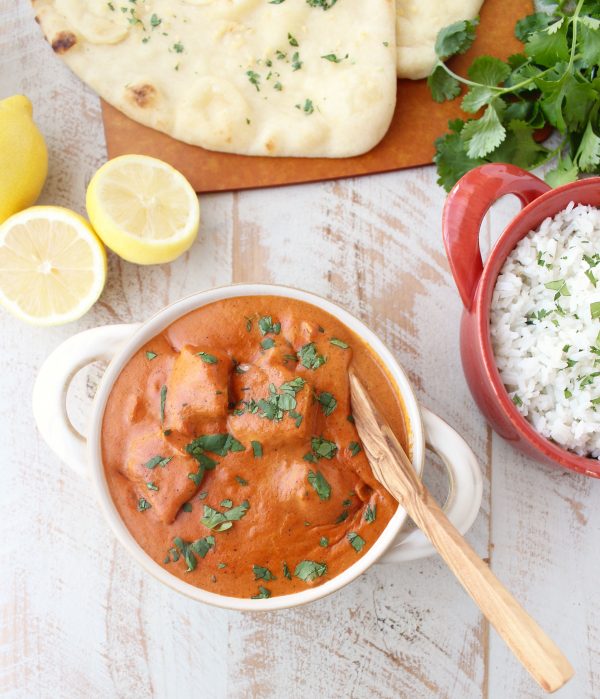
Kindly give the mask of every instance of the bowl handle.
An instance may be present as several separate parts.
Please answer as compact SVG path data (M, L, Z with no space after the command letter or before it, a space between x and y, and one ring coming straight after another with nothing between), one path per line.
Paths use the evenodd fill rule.
M465 534L477 517L481 504L483 488L481 471L476 458L469 446L459 434L442 419L427 409L420 408L428 447L439 455L448 471L450 483L450 489L444 509L448 518L461 534ZM415 530L405 536L401 534L396 543L378 560L382 563L397 563L415 560L437 553L421 530Z
M550 189L548 185L534 175L513 165L497 163L490 163L475 168L462 177L453 188L447 198L442 215L442 228L444 244L452 273L464 306L467 310L471 309L478 283L483 270L483 266L479 242L481 223L490 206L498 199L507 194L513 194L518 197L523 207Z
M66 340L53 351L44 362L38 374L33 391L33 413L39 431L47 444L61 460L67 464L80 476L87 476L86 459L86 439L73 425L67 413L66 402L68 388L75 375L80 369L97 360L110 360L125 340L131 336L139 324L120 324L94 328L77 334Z

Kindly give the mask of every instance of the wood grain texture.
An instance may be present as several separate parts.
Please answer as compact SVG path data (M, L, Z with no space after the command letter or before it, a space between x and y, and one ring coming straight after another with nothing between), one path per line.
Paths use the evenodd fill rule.
M495 576L487 564L479 557L442 510L418 475L389 423L377 410L358 376L351 369L350 378L352 410L360 438L376 479L392 494L419 528L426 536L487 619L521 663L544 691L555 692L571 679L574 671L566 657Z
M562 699L594 699L600 695L600 610L595 592L600 563L596 551L600 532L599 483L537 466L491 435L471 400L461 371L458 350L459 302L442 251L439 223L444 198L432 167L352 180L240 193L203 196L201 237L187 254L172 264L141 269L110 255L108 284L98 304L81 321L56 329L31 329L0 311L0 350L4 365L0 382L0 442L4 458L0 474L0 696L12 699L183 698L207 694L217 699L298 697L406 699L506 699L543 696L486 624L442 563L435 558L400 566L377 566L337 594L305 608L264 615L240 614L209 608L182 598L141 573L117 544L97 509L89 483L78 479L45 448L33 425L30 400L35 372L49 352L72 333L101 324L136 320L193 291L232 281L269 281L295 285L321 294L347 307L377 331L408 371L421 401L460 431L480 458L486 482L482 511L467 539L576 664L576 678L556 695ZM83 210L85 186L105 155L98 100L54 56L40 35L26 0L0 0L0 97L26 92L50 149L50 174L41 201ZM494 211L483 232L491 241L513 204L504 201ZM98 370L91 368L81 388L92 391ZM82 410L88 397L74 401Z

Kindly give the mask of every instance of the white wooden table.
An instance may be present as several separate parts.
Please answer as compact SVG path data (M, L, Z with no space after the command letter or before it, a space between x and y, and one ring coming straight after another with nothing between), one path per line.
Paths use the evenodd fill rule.
M140 320L186 293L233 281L268 281L300 286L343 304L377 330L409 372L421 400L462 432L480 459L485 481L484 506L468 538L497 574L564 650L576 668L576 678L557 695L577 699L600 697L600 482L536 464L516 453L487 427L472 401L461 370L458 349L460 306L441 245L440 218L445 193L436 185L433 167L366 178L251 192L202 196L202 236L189 252L173 264L144 269L110 255L108 284L98 304L79 322L56 329L35 329L0 313L0 354L3 366L0 382L0 511L2 559L0 565L0 696L21 699L86 699L211 696L217 698L260 697L518 699L542 696L437 557L401 566L377 566L335 595L305 608L263 615L241 614L211 608L182 598L141 572L117 544L99 512L88 483L75 477L45 446L36 431L31 412L31 392L36 371L49 352L71 334L96 325ZM50 173L40 202L67 206L84 213L85 185L106 157L98 99L55 58L37 28L27 0L0 0L0 98L21 92L29 96L50 150ZM100 372L91 368L77 381L72 403L83 413ZM496 206L483 232L490 242L516 205L512 201Z

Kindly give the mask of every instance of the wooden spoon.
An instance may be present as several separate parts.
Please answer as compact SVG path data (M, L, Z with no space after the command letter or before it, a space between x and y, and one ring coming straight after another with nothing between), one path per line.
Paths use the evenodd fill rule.
M553 692L563 686L573 675L573 668L560 650L506 589L451 523L423 484L390 427L374 406L357 376L350 372L352 411L357 429L375 477L395 497L415 523L424 533L486 617L526 669L545 691Z

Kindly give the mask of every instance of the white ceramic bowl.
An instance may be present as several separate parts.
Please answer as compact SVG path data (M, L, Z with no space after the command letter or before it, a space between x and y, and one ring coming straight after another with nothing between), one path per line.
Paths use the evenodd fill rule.
M244 599L221 595L196 587L174 576L158 564L140 547L123 522L110 496L101 459L101 426L107 400L116 379L130 358L149 340L178 318L204 305L231 297L271 295L300 300L321 308L337 318L364 340L377 354L395 382L404 402L411 433L412 463L420 475L424 467L426 442L441 457L449 472L451 488L445 505L446 513L461 533L465 533L475 519L480 507L482 495L481 472L472 451L460 436L439 417L419 406L408 378L391 353L372 331L347 311L327 300L307 292L286 287L262 284L241 284L212 289L191 295L163 309L142 324L103 326L80 333L63 342L47 359L40 370L33 392L33 409L38 428L50 448L80 475L90 478L105 517L116 536L134 560L161 582L188 597L220 607L238 610L275 610L307 603L328 595L352 581L376 561L398 563L431 555L435 551L420 531L400 532L408 516L402 508L398 509L378 539L364 556L340 574L321 585L288 595L258 600ZM78 433L69 420L66 409L66 393L72 378L83 367L99 359L107 359L109 363L95 396L86 437Z

